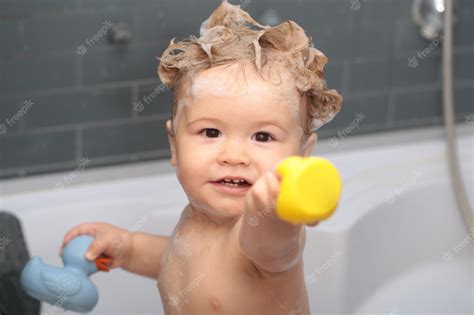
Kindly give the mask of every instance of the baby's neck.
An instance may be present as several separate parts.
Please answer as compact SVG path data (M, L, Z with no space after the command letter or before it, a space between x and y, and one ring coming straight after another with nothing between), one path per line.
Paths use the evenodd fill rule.
M226 218L218 218L209 215L204 211L197 210L190 202L186 207L184 211L186 212L188 218L192 221L199 224L212 225L221 228L229 227L230 228L234 226L237 221L241 216L237 216Z

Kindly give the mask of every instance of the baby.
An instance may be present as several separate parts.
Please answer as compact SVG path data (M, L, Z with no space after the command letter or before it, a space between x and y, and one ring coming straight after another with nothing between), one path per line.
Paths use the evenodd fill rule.
M230 314L247 315L310 314L307 292L304 280L302 256L306 238L305 225L295 225L281 220L276 216L274 207L281 180L275 169L279 162L291 155L310 156L317 140L316 129L333 118L340 109L342 98L335 90L327 90L323 75L323 68L327 60L324 54L315 49L302 28L293 21L286 21L274 27L260 25L239 7L224 1L202 25L200 37L192 36L176 43L174 38L159 60L158 74L162 82L175 92L171 117L166 123L171 152L171 163L176 169L177 177L189 200L171 237L136 232L124 241L121 236L126 230L104 223L81 224L69 231L64 238L63 246L79 234L89 234L96 237L85 256L91 261L103 254L113 258L113 267L120 267L130 272L156 279L165 312L169 315ZM313 227L317 222L308 223Z

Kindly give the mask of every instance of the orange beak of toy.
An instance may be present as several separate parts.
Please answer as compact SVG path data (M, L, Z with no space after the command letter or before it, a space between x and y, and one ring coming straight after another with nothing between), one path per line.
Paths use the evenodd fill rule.
M95 261L97 269L101 271L108 272L113 262L112 258L103 255L99 257L95 260Z

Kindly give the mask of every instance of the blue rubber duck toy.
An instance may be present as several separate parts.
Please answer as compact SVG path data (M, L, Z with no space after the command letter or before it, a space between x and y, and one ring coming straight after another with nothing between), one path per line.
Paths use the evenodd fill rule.
M64 249L61 257L64 265L63 269L44 264L40 257L34 257L27 263L22 272L21 277L21 283L23 290L31 296L37 299L67 310L85 313L89 312L96 306L98 299L98 292L96 286L88 277L98 271L108 271L111 264L111 259L103 256L97 258L95 262L91 262L85 259L84 254L94 239L91 235L80 235L71 240Z

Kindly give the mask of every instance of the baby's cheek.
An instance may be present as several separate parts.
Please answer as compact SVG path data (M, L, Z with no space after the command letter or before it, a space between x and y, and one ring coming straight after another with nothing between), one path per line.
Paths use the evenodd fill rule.
M193 170L198 170L203 167L204 167L209 164L209 157L207 152L207 154L204 152L198 152L192 156L190 168Z

